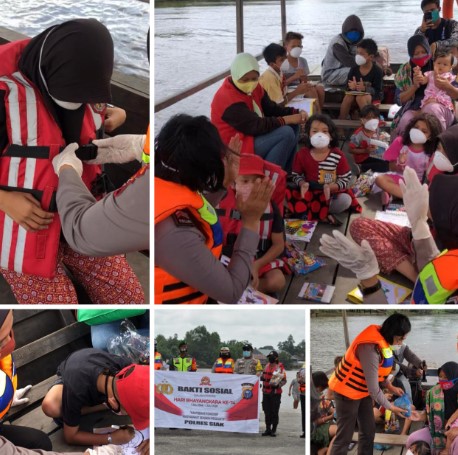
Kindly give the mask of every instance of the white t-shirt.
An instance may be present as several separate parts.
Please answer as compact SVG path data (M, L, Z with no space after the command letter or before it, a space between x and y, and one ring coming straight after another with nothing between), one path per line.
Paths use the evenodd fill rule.
M289 62L287 58L283 63L282 62L281 69L283 73L287 79L293 75L300 67L304 70L304 75L308 75L310 72L307 61L306 59L302 57L298 57L298 67L293 67ZM295 83L299 81L293 81Z

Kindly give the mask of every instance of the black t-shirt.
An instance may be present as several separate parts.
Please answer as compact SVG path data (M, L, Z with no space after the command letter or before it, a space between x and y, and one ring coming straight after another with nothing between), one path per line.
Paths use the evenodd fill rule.
M373 64L371 69L367 75L363 76L361 74L359 66L356 66L351 68L348 76L348 80L352 80L354 76L358 83L361 78L366 84L366 91L372 95L372 100L380 100L381 98L383 87L383 72L381 68L377 65Z
M112 373L116 373L133 362L130 359L114 355L98 349L87 348L77 351L72 354L58 366L57 375L63 380L62 411L63 420L66 425L74 427L79 426L81 417L81 410L83 406L94 406L106 402L106 395L97 391L97 378L107 367Z
M430 45L438 41L442 41L450 39L451 33L452 25L450 21L442 18L439 26L435 29L427 29L424 33Z

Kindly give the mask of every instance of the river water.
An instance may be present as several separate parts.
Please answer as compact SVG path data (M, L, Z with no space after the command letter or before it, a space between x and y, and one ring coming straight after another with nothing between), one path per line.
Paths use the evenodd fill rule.
M458 329L458 311L450 311L438 314L421 314L415 315L415 310L408 315L412 325L412 331L407 335L406 343L421 359L425 359L429 367L436 368L448 361L458 361L457 343ZM335 356L342 355L345 351L343 324L342 316L336 317L320 317L311 319L310 347L311 351L311 364L314 371L326 371L333 368L333 361ZM361 331L370 324L382 324L387 317L386 315L351 316L351 312L347 311L350 341Z
M113 37L115 48L115 69L121 72L140 76L149 77L149 67L146 49L146 38L149 25L149 3L145 3L138 0L48 0L44 1L34 0L1 0L2 12L0 18L0 26L13 30L32 37L51 26L75 18L95 18L102 22L109 30Z
M228 68L236 53L235 2L217 1L199 1L157 2L154 9L155 39L155 102L162 100L192 85ZM378 44L389 46L392 62L404 62L407 58L406 42L420 24L422 16L418 0L289 0L286 5L287 30L300 32L304 35L302 55L306 57L311 68L321 62L325 54L329 40L341 31L341 23L349 14L357 14L362 20L366 36L375 39ZM279 1L252 0L244 3L244 27L245 51L257 55L269 42L278 42L281 38L280 5ZM196 115L209 115L211 100L220 83L211 87L155 115L156 130L172 115L181 112Z

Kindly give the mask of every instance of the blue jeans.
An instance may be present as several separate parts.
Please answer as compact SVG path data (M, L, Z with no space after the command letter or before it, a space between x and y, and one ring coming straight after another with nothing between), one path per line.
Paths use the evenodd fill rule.
M268 161L278 165L287 172L291 172L293 160L296 152L299 132L299 128L298 125L284 125L268 133L254 138L254 150L255 154Z
M114 321L114 322L96 325L91 326L91 335L93 347L107 351L107 343L110 338L119 335L120 331L120 324L122 320ZM148 337L150 336L149 329L149 311L142 315L128 319L134 324L137 329L137 331L140 335Z

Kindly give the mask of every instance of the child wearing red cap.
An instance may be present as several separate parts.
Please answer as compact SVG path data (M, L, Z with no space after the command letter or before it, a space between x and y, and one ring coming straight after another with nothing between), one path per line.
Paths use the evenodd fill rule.
M260 240L257 253L252 266L253 287L264 293L274 293L282 290L285 284L285 278L281 269L285 264L279 257L283 253L285 245L284 240L284 221L278 206L272 200L268 205L260 222ZM265 176L264 167L265 163L263 159L253 154L241 154L239 174L235 182L235 188L229 188L227 196L221 202L217 211L222 225L224 237L223 246L223 254L231 257L236 238L241 228L241 220L237 210L237 199L246 200L251 192L256 179L261 179Z
M115 414L129 415L135 428L139 430L146 430L149 426L149 366L132 364L130 359L108 353L97 349L89 348L76 351L60 364L57 372L58 380L49 390L42 403L43 412L50 417L63 420L63 428L64 438L67 443L73 445L80 445L127 444L134 436L134 432L130 429L120 429L108 434L95 434L79 429L82 413L94 412L109 409ZM140 453L148 453L149 440L145 440Z

